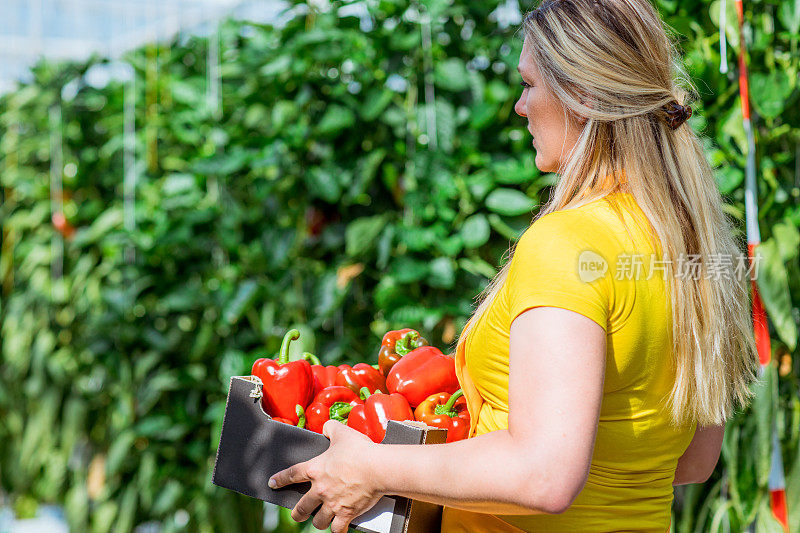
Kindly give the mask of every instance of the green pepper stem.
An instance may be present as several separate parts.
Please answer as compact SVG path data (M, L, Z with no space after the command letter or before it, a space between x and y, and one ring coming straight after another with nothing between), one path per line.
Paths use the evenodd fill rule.
M321 365L321 362L319 358L315 355L309 352L304 352L303 354L303 358L313 365Z
M359 396L362 400L366 400L368 397L372 395L373 394L369 391L368 387L364 386L359 391Z
M446 414L452 418L457 416L457 413L454 409L454 405L456 401L463 395L463 389L459 389L454 393L452 394L447 403L443 404L437 405L434 410L435 414Z
M300 404L296 404L296 414L298 415L299 419L297 425L297 427L301 428L305 428L306 418L305 413L303 408Z
M300 334L299 330L295 329L290 329L285 335L283 339L279 354L278 363L280 364L284 364L289 362L289 358L288 349L290 342L299 338Z
M404 334L401 338L396 341L395 346L395 351L398 355L403 356L407 354L414 349L413 342L419 336L418 332L412 330Z
M348 403L342 402L336 402L332 404L329 410L329 419L336 420L342 422L346 421L349 414L353 407L353 406Z

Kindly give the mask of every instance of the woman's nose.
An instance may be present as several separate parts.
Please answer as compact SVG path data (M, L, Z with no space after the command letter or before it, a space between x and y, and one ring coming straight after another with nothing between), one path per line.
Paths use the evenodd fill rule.
M525 112L525 108L523 96L519 96L521 97L515 102L514 109L517 114L523 117L526 117Z

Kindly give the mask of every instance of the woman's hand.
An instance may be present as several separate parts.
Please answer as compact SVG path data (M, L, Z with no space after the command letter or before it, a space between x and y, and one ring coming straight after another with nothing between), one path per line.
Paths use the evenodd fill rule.
M312 484L311 488L300 500L293 509L291 515L294 520L299 522L307 520L318 506L322 505L312 521L316 529L325 529L330 525L332 533L347 533L350 521L372 508L383 495L375 483L375 476L372 470L375 447L380 445L374 443L365 435L335 420L328 420L323 427L323 434L330 439L330 447L326 452L306 462L299 463L272 476L269 481L269 486L274 489L287 485L308 481Z

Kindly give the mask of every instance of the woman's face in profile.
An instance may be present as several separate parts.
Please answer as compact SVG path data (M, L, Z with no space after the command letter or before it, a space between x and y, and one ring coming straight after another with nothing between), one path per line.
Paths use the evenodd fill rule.
M516 114L527 118L527 130L533 137L532 145L536 151L535 163L540 172L557 172L560 163L564 161L578 139L582 126L578 121L570 120L556 98L546 90L532 56L528 39L525 39L517 68L523 80L523 92L514 107Z

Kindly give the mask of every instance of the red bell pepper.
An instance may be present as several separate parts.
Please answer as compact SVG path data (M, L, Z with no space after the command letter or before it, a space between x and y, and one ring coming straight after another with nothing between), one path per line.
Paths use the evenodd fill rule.
M429 346L424 346L413 350L401 358L392 368L387 378L387 387L390 393L399 393L406 397L411 407L415 408L432 394L439 392L453 393L460 388L455 371L455 363L453 358L444 354L437 348Z
M314 386L314 398L324 389L335 385L336 378L340 370L340 368L336 366L326 366L322 365L319 359L314 355L307 352L304 354L304 358L310 362L313 376Z
M305 360L301 360L289 362L288 355L288 347L291 341L299 338L300 332L296 329L292 329L284 336L278 359L260 358L253 365L251 373L261 379L263 384L262 397L262 405L266 413L273 417L284 418L291 421L292 425L296 425L300 418L297 407L306 408L313 398L313 376L309 362Z
M351 367L348 365L340 365L335 385L347 387L355 393L360 395L360 390L366 386L372 394L376 391L388 393L384 376L379 370L365 363L358 363Z
M463 391L460 389L451 395L445 392L434 393L430 396L415 409L415 419L430 426L442 428L447 430L447 443L467 438L470 427L470 417Z
M379 367L384 376L388 376L391 369L401 357L407 354L414 349L428 344L427 340L422 337L418 331L410 328L404 328L404 329L389 331L383 337L378 357Z
M296 413L298 416L299 421L295 423L285 418L277 417L272 417L272 420L280 422L302 428L304 428L306 424L306 413L300 405L296 405Z
M365 403L355 393L346 387L337 386L333 386L322 390L320 393L316 395L313 401L306 411L308 429L315 432L322 433L324 423L331 419L337 420L341 422L346 422L352 409L356 406Z
M350 414L351 418L356 417L352 425L348 419L348 425L364 433L372 440L377 443L382 442L385 436L388 420L414 420L413 411L404 397L399 394L386 394L379 392L370 395L365 386L361 392L362 397L366 397L362 410L358 406L354 407Z
M368 431L364 408L364 404L362 403L353 407L348 416L346 425L356 430L365 435L367 435Z

